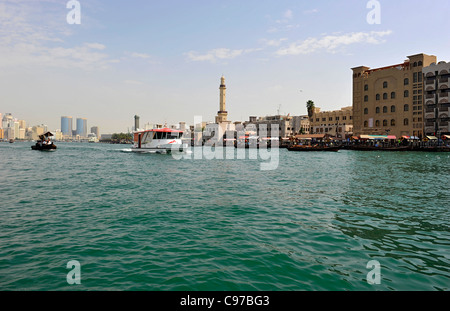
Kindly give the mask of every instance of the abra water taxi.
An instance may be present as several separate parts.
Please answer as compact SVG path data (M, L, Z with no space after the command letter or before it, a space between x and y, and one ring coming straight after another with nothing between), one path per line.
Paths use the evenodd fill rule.
M161 128L157 129L154 129L142 131L134 132L134 143L131 151L135 152L148 153L171 153L172 151L179 152L183 152L187 151L188 144L182 142L183 131L176 130L167 128Z
M40 140L36 142L36 144L30 147L33 149L31 150L48 151L53 151L57 149L56 145L54 145L54 144L50 139L51 136L55 136L50 132L48 132L39 136Z

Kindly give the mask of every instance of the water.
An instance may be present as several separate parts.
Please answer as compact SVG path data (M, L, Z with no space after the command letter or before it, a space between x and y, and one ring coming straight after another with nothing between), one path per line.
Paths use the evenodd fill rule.
M0 290L147 290L151 291L206 290L290 291L357 290L450 290L450 262L449 193L450 159L447 154L419 153L390 153L341 151L337 153L297 153L281 149L279 168L273 171L260 171L260 160L176 160L168 155L141 155L123 152L124 146L116 145L60 143L56 152L48 153L30 150L31 143L0 144ZM66 275L71 271L66 266L71 259L81 263L81 285L68 285ZM377 260L381 265L381 285L369 285L367 262Z

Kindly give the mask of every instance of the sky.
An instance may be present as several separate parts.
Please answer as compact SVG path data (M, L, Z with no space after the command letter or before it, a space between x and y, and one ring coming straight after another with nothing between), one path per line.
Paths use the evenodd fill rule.
M421 53L436 55L439 61L450 61L450 41L447 29L450 4L449 0L397 0L393 1L343 0L292 1L284 0L158 0L78 0L80 23L68 23L74 18L72 5L67 8L68 0L0 0L0 113L11 113L18 119L26 120L28 125L47 124L50 130L61 129L61 116L88 118L88 127L99 126L101 134L130 131L137 113L142 123L193 124L195 116L201 116L204 121L213 121L219 109L219 85L222 74L226 77L228 119L232 121L247 121L249 116L263 116L281 114L306 115L306 101L311 100L324 111L335 110L352 105L352 68L360 66L375 68L402 63L410 55ZM379 14L373 15L376 9L375 2L380 4Z

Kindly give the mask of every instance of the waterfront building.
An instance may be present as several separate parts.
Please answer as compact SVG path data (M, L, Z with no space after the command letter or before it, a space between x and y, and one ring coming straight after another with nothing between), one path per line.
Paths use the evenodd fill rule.
M97 136L95 137L99 139L100 137L99 127L97 126L93 126L95 127L91 127L91 133L95 134Z
M296 134L309 134L310 132L310 128L311 124L310 120L308 116L293 116L292 119L291 127L293 127L293 132Z
M20 133L19 134L20 126L20 125L18 121L14 121L13 125L14 129L14 134L13 134L14 139L19 139Z
M254 131L259 133L260 129L266 128L268 138L273 136L271 132L272 126L278 127L279 134L278 136L280 139L289 137L295 134L294 126L292 120L293 122L293 117L289 116L276 115L272 116L260 117L258 118L253 116L249 117L249 121L244 122L244 126L247 131Z
M77 118L76 126L77 124L76 131L76 136L78 136L81 138L86 138L88 133L87 128L87 119L85 118Z
M0 130L0 139L4 139L4 131L1 127Z
M320 108L316 107L311 120L311 134L327 134L341 140L347 139L353 135L353 107L349 106L350 107L345 107L339 110L331 111L321 111Z
M73 118L70 116L62 116L61 119L61 131L63 134L64 135L68 136L72 136L73 126Z
M412 136L423 137L424 120L423 105L423 99L424 93L422 68L436 62L436 56L421 54L409 56L403 63L375 69L363 66L352 68L353 74L353 127L355 135L393 135L399 138L403 136Z
M437 64L432 64L424 68L423 69L425 89L425 98L424 102L425 110L425 135L430 136L435 136L439 137L443 135L450 135L450 120L449 116L450 102L449 100L450 86L449 80L450 76L450 63L440 62Z

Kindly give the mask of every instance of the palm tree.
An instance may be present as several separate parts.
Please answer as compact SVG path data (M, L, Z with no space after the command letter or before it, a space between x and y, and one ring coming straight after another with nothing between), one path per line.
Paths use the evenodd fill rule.
M315 109L315 105L313 101L312 100L308 100L306 104L308 115L309 118L311 119L314 113Z

